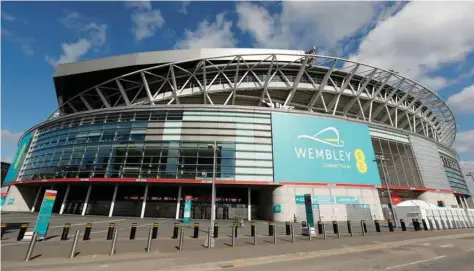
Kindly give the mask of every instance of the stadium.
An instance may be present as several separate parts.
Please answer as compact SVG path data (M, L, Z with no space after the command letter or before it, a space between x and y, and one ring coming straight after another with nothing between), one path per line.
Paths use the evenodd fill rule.
M386 219L389 205L413 199L420 199L442 207L466 208L474 205L459 166L457 153L451 148L456 136L456 121L448 105L432 91L394 71L390 71L346 59L317 55L314 51L258 49L195 49L138 53L58 65L54 78L58 107L47 120L27 130L19 141L18 151L7 174L2 192L4 211L38 211L45 189L53 189L59 192L52 212L63 214L182 218L184 196L192 196L191 218L208 219L211 215L211 184L215 175L216 193L216 218L283 221L305 219L304 194L311 194L318 216L323 220Z

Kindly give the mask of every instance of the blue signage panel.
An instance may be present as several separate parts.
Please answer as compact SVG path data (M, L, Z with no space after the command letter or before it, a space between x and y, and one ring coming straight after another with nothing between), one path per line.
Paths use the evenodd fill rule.
M310 194L305 194L304 197L305 206L306 214L306 220L309 228L314 228L315 226L314 219L312 202L312 198Z
M359 204L359 199L358 197L348 196L336 196L335 199L336 204Z
M184 212L183 217L183 221L184 223L188 223L190 222L191 212L192 200L192 196L186 196L185 199Z
M45 193L41 207L38 215L37 220L34 231L38 233L38 237L45 237L48 229L48 227L50 220L52 211L56 197L57 193L57 191L53 190L46 190Z
M28 150L33 133L34 132L31 132L23 137L19 144L19 146L15 156L4 179L4 184L6 184L15 181L21 167L23 163L24 158Z
M302 115L273 112L272 117L272 124L274 167L274 178L276 182L308 182L381 185L381 183L368 127L366 125Z
M312 196L312 203L313 205L322 204L359 204L360 202L358 197L348 196ZM305 200L303 195L296 195L295 198L296 204L299 205L305 204Z
M274 207L274 212L277 213L281 213L281 205L279 204L275 204Z

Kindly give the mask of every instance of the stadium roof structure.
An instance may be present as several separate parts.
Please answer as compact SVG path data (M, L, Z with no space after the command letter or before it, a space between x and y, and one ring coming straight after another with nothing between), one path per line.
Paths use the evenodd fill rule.
M426 136L449 146L454 142L456 134L456 124L454 116L447 104L435 93L424 86L393 71L375 67L358 62L336 57L317 55L312 52L289 50L259 49L201 49L146 52L58 65L54 79L59 107L54 114L62 116L79 112L119 107L182 104L232 106L277 107L295 111L314 112L385 125Z

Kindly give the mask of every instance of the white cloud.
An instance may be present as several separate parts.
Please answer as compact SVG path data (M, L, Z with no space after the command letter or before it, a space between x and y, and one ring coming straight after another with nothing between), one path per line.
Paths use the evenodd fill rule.
M442 88L450 83L449 79L439 76L431 76L444 65L459 62L474 50L474 15L474 3L460 2L411 2L395 15L378 24L361 42L358 51L351 59L386 69L392 69L410 78L418 81L436 90Z
M14 22L16 19L16 17L12 15L5 13L7 12L2 11L1 14L2 15L2 19L3 19L10 22Z
M181 8L177 11L180 13L187 15L187 8L191 2L192 1L182 1L181 4Z
M18 44L20 46L19 47L26 56L30 56L34 55L33 45L35 41L33 38L29 38L20 36L15 33L8 30L2 27L1 32L1 33L5 38L5 40L13 42Z
M474 112L474 84L465 88L460 92L450 96L447 101L450 106L455 110L461 112ZM472 139L474 143L474 138L472 138Z
M453 146L457 151L459 153L474 153L474 130L466 130L468 131L464 131L457 133L455 142Z
M133 24L132 31L134 35L136 40L141 40L153 36L157 30L161 28L164 25L165 21L159 9L153 9L149 1L139 1L135 2L126 2L125 5L128 8L134 9L131 15L131 19Z
M225 13L221 13L216 16L216 20L214 22L210 22L206 20L200 22L196 30L194 31L187 29L185 31L183 39L178 41L175 46L177 48L222 48L235 47L237 43L236 39L235 39L231 29L232 25L232 22L225 19Z
M2 129L1 132L1 139L2 145L6 143L10 143L12 142L16 143L19 139L21 137L22 133L16 132L13 133L8 130L4 129Z
M53 66L60 64L74 62L79 60L92 49L98 51L106 43L107 35L106 36L107 28L107 24L100 24L96 23L76 12L67 11L65 16L59 20L66 28L74 30L83 37L78 39L76 42L66 42L61 45L62 52L60 56L56 58L46 56L45 58L47 62Z
M292 48L308 49L314 46L331 50L341 46L341 41L365 30L367 26L390 15L399 8L398 3L396 8L391 7L388 11L380 7L386 3L368 2L344 2L343 6L340 2L285 1L281 3L281 12L272 14L265 8L254 3L244 2L237 4L236 9L238 16L238 26L241 30L250 34L254 40L257 47L285 48L294 49Z

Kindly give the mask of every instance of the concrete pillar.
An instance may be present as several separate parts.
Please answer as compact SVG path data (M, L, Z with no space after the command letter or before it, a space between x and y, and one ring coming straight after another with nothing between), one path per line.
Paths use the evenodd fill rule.
M148 184L146 184L145 188L143 201L142 206L140 218L143 218L144 216L146 205L146 201L148 193Z
M92 184L89 184L85 200L82 211L81 215L84 216L86 212L89 199L91 191L92 186L90 185Z
M42 189L41 185L38 189L38 191L35 198L32 208L31 207L31 212L34 212L35 211L35 207L37 204L37 202L39 199L40 194L42 190Z
M252 188L248 187L248 221L251 221L251 189Z
M179 219L180 204L182 191L182 186L179 186L178 191L177 203L176 212L175 219Z
M114 188L113 198L112 199L110 208L109 213L109 217L113 217L112 216L114 209L115 202L118 189L118 184L116 184Z
M65 202L66 204L68 196L70 189L70 185L68 185L63 199L60 210L59 214L62 215L64 211L65 207Z

